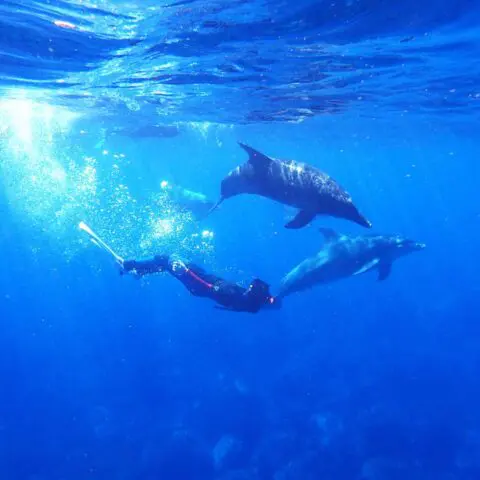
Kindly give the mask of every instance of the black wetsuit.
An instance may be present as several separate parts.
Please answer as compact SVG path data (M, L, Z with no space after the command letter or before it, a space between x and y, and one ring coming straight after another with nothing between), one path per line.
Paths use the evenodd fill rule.
M174 260L167 256L157 256L152 259L136 261L138 260L124 261L124 270L128 272L133 270L139 275L146 275L166 271L182 282L192 295L210 298L219 304L224 309L240 312L257 313L261 308L278 306L276 299L270 295L267 284L255 278L248 289L227 281L217 276L206 273L204 269L192 263Z

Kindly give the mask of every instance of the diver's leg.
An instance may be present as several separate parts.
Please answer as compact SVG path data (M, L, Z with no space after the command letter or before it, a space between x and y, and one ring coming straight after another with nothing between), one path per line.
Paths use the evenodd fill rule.
M125 260L123 263L123 271L127 273L134 273L141 276L150 274L159 273L169 269L169 255L157 255L153 259L141 260Z

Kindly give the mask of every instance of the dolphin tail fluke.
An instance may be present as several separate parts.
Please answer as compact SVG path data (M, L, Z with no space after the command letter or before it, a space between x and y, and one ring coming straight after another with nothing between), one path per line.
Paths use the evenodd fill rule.
M296 216L290 221L285 225L285 228L292 229L298 229L302 228L308 224L313 220L316 215L316 213L304 210L300 210Z
M209 216L212 212L216 210L225 199L225 197L221 197L208 211L205 216L205 218Z

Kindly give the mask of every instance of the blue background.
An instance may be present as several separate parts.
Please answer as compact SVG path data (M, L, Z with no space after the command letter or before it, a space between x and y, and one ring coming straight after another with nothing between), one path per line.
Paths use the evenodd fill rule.
M157 15L135 17L147 7L101 4L109 14L70 4L3 4L3 53L0 110L0 252L0 476L14 480L108 479L394 480L398 479L469 480L480 478L479 306L478 243L480 229L477 88L474 39L475 2L442 2L432 8L407 2L390 10L380 2L350 2L323 10L306 3L290 13L274 2L255 3L247 13L203 2L187 2L166 21ZM84 238L77 225L83 219L125 257L178 253L233 281L247 282L255 275L275 286L289 269L322 247L318 226L328 226L345 233L364 234L364 229L346 221L320 217L300 232L283 229L293 210L260 197L242 196L227 201L210 217L200 223L174 209L161 193L160 182L165 179L217 199L222 176L246 159L236 142L241 140L274 157L298 159L323 169L344 185L378 234L400 234L427 244L427 249L395 262L390 279L379 284L371 273L286 298L282 310L252 315L217 311L209 301L193 297L167 274L140 280L121 276L111 259ZM314 65L311 58L298 57L295 68L265 58L286 58L300 36L319 46L310 36L321 36L363 64L344 76L334 95L343 104L342 111L315 111L321 75L293 78ZM131 75L147 67L132 50L117 58L119 48L142 48L145 61L160 62L152 52L178 56L178 71L170 78L185 78L185 62L203 80L176 82L162 115L151 89L167 88L171 79L150 77L142 95L108 75ZM222 62L228 45L246 51L256 45L255 62L268 64L265 85L253 74L239 86L233 78L214 79L197 72L202 60ZM175 125L173 136L150 137L140 134L136 127L159 124ZM428 32L430 40L396 59L399 38L422 37ZM158 24L181 39L182 51L165 51L176 42L159 41ZM217 17L219 33L202 35L191 25ZM99 33L107 20L125 28L115 38ZM88 30L58 28L51 22L60 17ZM128 37L129 17L136 19L136 37ZM55 43L54 52L35 52L49 40ZM365 68L365 47L378 62ZM87 75L58 85L74 71ZM392 60L387 68L375 53L381 44L382 57ZM264 18L278 18L277 27L266 27ZM202 240L202 230L214 231L213 240ZM339 56L328 65L342 65ZM36 48L28 40L36 33Z

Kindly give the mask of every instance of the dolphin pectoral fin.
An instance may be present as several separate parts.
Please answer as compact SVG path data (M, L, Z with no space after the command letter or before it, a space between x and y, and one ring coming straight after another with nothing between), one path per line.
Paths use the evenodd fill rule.
M260 152L245 144L238 142L240 147L242 147L246 151L249 156L248 162L252 164L255 167L264 167L269 165L272 159Z
M312 221L316 215L316 213L304 210L300 210L294 218L285 225L285 228L292 229L298 229L304 227Z
M361 268L354 273L352 274L354 275L358 275L366 272L372 269L376 266L379 265L380 260L377 258L375 258L375 259L362 266Z
M339 237L338 233L334 230L330 228L326 228L322 227L320 229L319 227L319 232L323 235L326 241L327 242L331 242L335 241Z
M384 261L384 262L379 263L378 267L379 273L378 277L378 281L382 281L386 279L390 275L392 266L391 262Z

